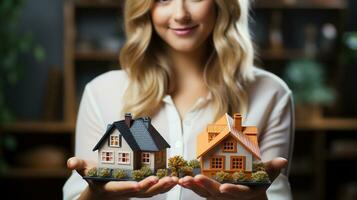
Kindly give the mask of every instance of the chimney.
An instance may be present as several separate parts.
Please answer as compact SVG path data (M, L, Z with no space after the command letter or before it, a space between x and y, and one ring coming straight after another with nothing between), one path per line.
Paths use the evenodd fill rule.
M145 126L147 127L145 128L148 128L151 122L151 121L150 117L143 117L143 121Z
M126 124L130 129L131 125L132 117L131 113L125 113L125 122Z
M235 114L234 115L234 127L237 131L241 132L242 130L242 124L241 126L242 122L242 118L241 114L237 113Z

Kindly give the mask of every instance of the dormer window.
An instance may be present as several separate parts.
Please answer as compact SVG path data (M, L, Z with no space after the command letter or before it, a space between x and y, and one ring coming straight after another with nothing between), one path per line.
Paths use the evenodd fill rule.
M219 134L215 132L210 132L208 135L208 142L209 142L215 138L215 137Z
M112 147L121 147L121 135L111 135L109 139L109 146Z

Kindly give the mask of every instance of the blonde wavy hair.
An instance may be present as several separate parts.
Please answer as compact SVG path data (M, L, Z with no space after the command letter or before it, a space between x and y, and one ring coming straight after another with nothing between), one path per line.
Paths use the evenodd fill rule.
M254 52L248 25L249 9L249 0L215 0L217 13L216 24L212 33L209 39L212 47L212 51L203 70L203 74L206 86L212 94L212 100L216 119L226 113L240 112L244 115L247 111L248 107L248 98L244 87L246 82L253 79L252 70L253 66ZM124 93L124 106L122 112L131 112L134 116L153 115L156 113L162 104L162 100L166 94L170 94L175 90L173 69L170 68L170 59L162 50L162 41L156 33L151 22L150 15L150 10L155 0L127 0L124 13L126 36L126 42L120 52L120 63L122 67L129 75L129 86Z

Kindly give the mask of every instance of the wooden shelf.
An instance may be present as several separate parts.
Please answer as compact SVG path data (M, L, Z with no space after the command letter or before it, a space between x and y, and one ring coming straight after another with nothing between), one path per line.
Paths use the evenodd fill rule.
M357 161L357 156L355 153L354 155L352 154L348 155L350 154L344 154L338 155L334 154L336 155L327 155L326 158L327 161Z
M259 55L258 57L263 60L283 60L281 61L288 60L292 60L306 57L306 55L303 50L297 49L284 49L280 51L264 50L258 51Z
M12 168L7 171L3 174L0 175L0 177L7 178L64 178L69 177L69 176L71 173L71 171L66 169L64 166L62 170L62 168L58 169L47 169L27 168Z
M75 0L74 3L75 3L74 5L78 8L104 8L113 9L122 8L124 3L124 0L87 0Z
M89 50L83 51L77 51L75 55L76 60L89 61L118 61L119 57L119 53L114 51L104 50Z
M327 118L325 119L316 120L310 121L296 121L296 129L299 130L357 130L357 119L343 118Z
M73 133L75 128L74 124L71 124L63 122L51 122L31 121L27 121L23 122L17 122L6 125L3 125L0 129L0 133L4 132L5 133L33 133L58 134L69 133Z
M296 2L290 3L290 4L283 0L258 0L254 3L253 7L256 9L268 9L293 10L291 9L300 10L343 10L347 8L347 4L345 0L340 0L326 1L322 0L316 1L318 0L312 1L302 1L296 0Z

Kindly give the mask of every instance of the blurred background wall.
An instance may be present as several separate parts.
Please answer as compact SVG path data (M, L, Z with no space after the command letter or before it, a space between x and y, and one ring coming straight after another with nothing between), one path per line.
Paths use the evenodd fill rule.
M95 76L106 71L118 68L117 53L123 42L122 13L121 8L124 1L106 0L65 0L61 1L25 0L16 34L21 34L28 31L32 32L34 43L40 45L44 52L44 58L40 61L29 53L21 54L22 68L23 72L16 84L5 84L4 91L7 109L11 111L11 116L3 120L0 130L0 187L3 195L0 199L25 198L32 195L38 199L61 199L61 187L70 173L65 167L65 160L73 154L74 120L84 85ZM357 153L355 149L357 142L357 97L356 92L357 36L350 32L357 32L357 2L352 0L275 0L271 1L257 0L252 11L251 25L259 54L256 64L278 75L288 82L297 99L297 125L295 147L290 180L295 199L357 199L357 178L353 168L357 163ZM303 76L303 82L295 81Z

